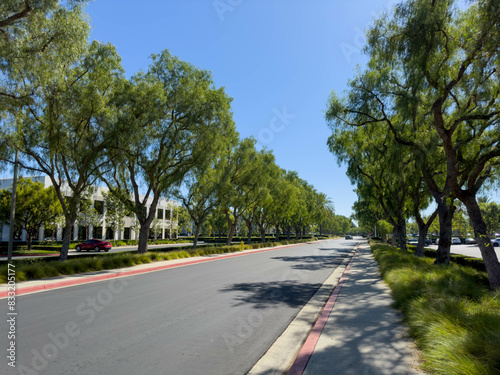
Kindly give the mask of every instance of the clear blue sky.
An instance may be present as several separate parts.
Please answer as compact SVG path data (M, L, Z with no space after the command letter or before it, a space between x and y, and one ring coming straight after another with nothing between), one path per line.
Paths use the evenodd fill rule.
M233 99L232 107L237 128L242 138L252 136L258 140L258 144L273 150L278 165L289 170L297 170L300 176L333 200L337 214L350 216L356 196L343 167L339 167L325 144L330 132L323 117L330 91L343 92L349 79L355 74L357 64L363 64L367 60L360 52L364 39L364 30L372 23L375 16L391 8L397 2L393 0L252 0L150 0L136 1L96 0L87 7L93 29L91 38L114 44L122 58L122 63L128 77L148 67L150 55L166 49L181 59L212 72L216 86L225 86L227 92Z

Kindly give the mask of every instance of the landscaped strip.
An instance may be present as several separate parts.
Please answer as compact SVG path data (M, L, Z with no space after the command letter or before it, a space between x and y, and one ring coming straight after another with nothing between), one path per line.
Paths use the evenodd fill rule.
M401 310L410 329L410 333L423 353L423 369L432 374L452 375L457 374L480 375L500 373L500 291L490 291L486 273L472 268L456 264L444 265L435 265L432 258L415 256L384 244L372 243L371 247L384 279L390 285L395 301L395 307Z
M15 262L16 266L16 281L36 280L64 275L72 275L81 273L129 267L150 262L177 259L208 255L228 253L240 251L293 244L310 242L315 240L308 239L303 240L297 240L251 244L246 244L242 243L238 245L228 246L208 247L191 249L169 251L161 250L152 251L142 254L135 252L117 253L89 256L91 257L81 256L61 262L56 260L48 262L44 260L30 260L30 263L23 263L23 260ZM5 284L7 281L7 264L0 266L0 284Z

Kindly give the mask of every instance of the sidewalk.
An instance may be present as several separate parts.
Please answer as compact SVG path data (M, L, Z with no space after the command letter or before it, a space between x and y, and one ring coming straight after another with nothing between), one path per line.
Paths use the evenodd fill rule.
M334 303L325 325L313 349L304 371L297 371L297 361L306 359L302 350L289 373L309 375L338 374L346 375L355 374L363 375L424 374L418 370L418 354L402 323L400 314L392 306L393 301L389 288L381 278L378 270L378 266L372 255L368 245L362 244L339 285L340 292L335 302L335 291L325 309Z

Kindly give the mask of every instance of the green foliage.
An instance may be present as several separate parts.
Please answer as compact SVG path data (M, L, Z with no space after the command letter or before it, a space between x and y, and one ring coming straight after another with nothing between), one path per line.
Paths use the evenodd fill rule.
M482 214L487 228L487 232L491 235L493 235L499 230L500 226L500 205L495 202L480 202L479 205Z
M17 189L16 212L14 227L25 230L27 234L28 244L28 250L31 249L32 238L36 235L41 226L49 226L57 221L62 214L62 209L53 187L45 188L42 182L35 182L30 179L26 179L21 177L18 181ZM12 188L0 191L0 222L9 223L10 219Z
M446 266L436 266L430 258L419 258L401 252L389 246L379 245L372 245L372 249L379 265L384 279L390 285L398 308L401 309L410 328L410 332L423 352L424 368L432 374L497 374L500 363L500 354L497 349L500 345L500 300L497 292L489 291L486 273L466 267L456 265Z

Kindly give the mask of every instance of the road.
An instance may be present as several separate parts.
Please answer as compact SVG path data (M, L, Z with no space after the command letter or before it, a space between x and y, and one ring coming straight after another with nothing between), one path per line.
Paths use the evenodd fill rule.
M280 249L128 277L17 297L16 354L18 372L5 366L5 355L0 359L1 369L9 368L6 374L29 373L57 375L62 374L92 375L99 374L245 374L270 347L321 285L359 241L338 239ZM7 299L1 299L0 310L5 314L0 325L0 341L5 349L7 338Z
M481 252L480 251L478 245L468 245L462 244L464 245L452 245L450 249L450 252L456 254L460 254L472 257L481 258L482 258ZM495 247L495 250L498 258L500 259L500 247ZM426 246L437 251L438 245L429 245L431 246Z

